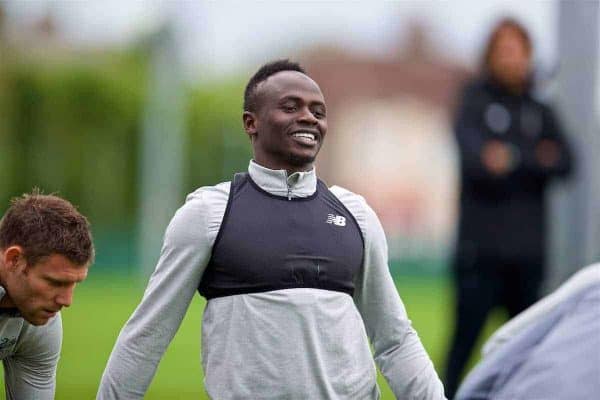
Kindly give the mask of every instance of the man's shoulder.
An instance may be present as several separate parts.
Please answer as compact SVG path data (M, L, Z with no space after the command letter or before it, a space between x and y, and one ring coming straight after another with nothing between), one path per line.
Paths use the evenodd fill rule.
M185 203L178 208L169 225L168 229L170 233L181 231L185 237L188 237L190 223L193 225L197 223L202 224L208 221L211 221L220 223L226 207L229 195L230 186L230 182L223 182L216 185L200 187L186 197Z
M62 327L61 312L51 319L44 325L36 326L24 321L22 328L16 347L15 355L19 356L21 355L29 357L38 355L45 360L53 360L60 352L62 341Z
M490 87L487 81L481 77L474 77L473 79L467 80L462 83L461 89L463 94L467 94L486 93L490 91Z
M199 188L187 195L186 200L186 204L191 203L210 203L216 201L221 201L224 199L226 202L229 195L230 187L231 182L227 181L226 182L222 182L213 186L204 186Z
M362 230L364 235L367 231L367 226L373 224L373 219L377 219L376 215L363 196L362 196L342 187L333 185L329 189L342 203L354 217Z
M365 201L364 197L349 190L345 188L335 185L328 188L337 198L345 204L347 202L352 204L356 206L363 207L367 206L366 199Z
M192 201L205 199L212 196L220 196L229 194L230 187L231 181L225 181L212 186L203 186L198 188L192 192L187 195L186 201Z

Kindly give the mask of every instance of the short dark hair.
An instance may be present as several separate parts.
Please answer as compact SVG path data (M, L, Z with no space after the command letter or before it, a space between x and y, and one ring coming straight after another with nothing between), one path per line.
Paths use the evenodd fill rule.
M246 86L244 93L244 102L243 107L244 111L255 111L257 98L256 93L256 89L258 85L269 77L279 72L286 71L297 71L306 74L305 69L296 62L292 62L287 59L281 59L269 62L260 67L258 71L252 76Z
M61 254L77 265L83 265L93 262L94 252L92 237L88 220L68 201L57 196L41 194L38 189L34 189L31 194L26 194L12 199L11 205L0 221L0 249L4 250L10 246L17 245L23 248L24 256L28 265L34 265L43 258L55 254Z
M529 53L531 53L533 45L529 34L526 28L519 22L515 19L510 17L505 17L496 23L490 34L483 54L482 65L485 72L489 72L489 69L491 56L501 32L507 28L515 30L521 38L523 44Z

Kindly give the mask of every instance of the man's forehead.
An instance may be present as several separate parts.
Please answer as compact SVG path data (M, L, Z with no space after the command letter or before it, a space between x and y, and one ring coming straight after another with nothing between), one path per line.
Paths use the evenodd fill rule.
M269 77L258 86L258 90L264 94L267 93L280 96L288 92L302 91L303 92L311 92L322 97L322 93L317 83L305 74L297 71L281 71Z
M77 263L72 261L64 255L54 253L44 258L37 263L36 266L40 266L49 272L61 273L66 272L74 272L79 274L84 272L84 270L86 274L90 264L86 263L81 265Z

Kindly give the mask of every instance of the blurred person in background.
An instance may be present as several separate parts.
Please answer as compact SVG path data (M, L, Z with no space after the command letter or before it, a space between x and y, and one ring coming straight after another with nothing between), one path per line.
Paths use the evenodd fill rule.
M476 368L470 373L460 387L456 396L456 400L529 399L584 400L596 398L600 392L600 262L582 269L555 291L512 319L495 332L483 348L483 358Z
M314 162L327 132L327 113L324 97L319 87L298 64L280 60L262 66L247 84L244 97L243 124L252 144L254 156L246 173L235 174L233 181L198 189L176 213L167 229L160 258L141 302L121 332L104 372L97 399L140 399L144 396L164 352L175 334L196 291L208 300L202 320L202 359L207 395L214 399L379 399L374 359L398 399L444 400L443 387L428 356L410 322L389 271L386 239L378 218L362 197L339 187L328 188L316 175Z
M4 368L6 399L30 399L45 400L54 398L57 365L60 354L62 339L61 308L71 306L75 285L85 279L94 255L93 245L88 221L68 201L52 195L43 195L35 192L15 199L0 222L0 355Z
M454 129L460 154L461 178L460 213L457 247L452 267L456 292L456 321L445 372L446 393L451 398L455 393L459 380L473 347L491 309L498 305L506 307L510 318L536 302L545 271L545 191L554 178L567 176L571 172L572 156L559 123L551 108L532 97L532 44L527 30L513 19L504 19L493 29L484 54L482 76L466 85L455 120Z

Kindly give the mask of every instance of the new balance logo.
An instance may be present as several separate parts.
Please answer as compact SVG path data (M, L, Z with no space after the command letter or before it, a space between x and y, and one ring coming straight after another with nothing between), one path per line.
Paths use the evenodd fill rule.
M17 338L2 338L2 339L0 342L0 350L2 350L8 347L10 347L17 343Z
M346 218L342 216L338 216L333 214L328 214L327 221L325 221L329 224L333 224L339 226L345 226L346 224Z

